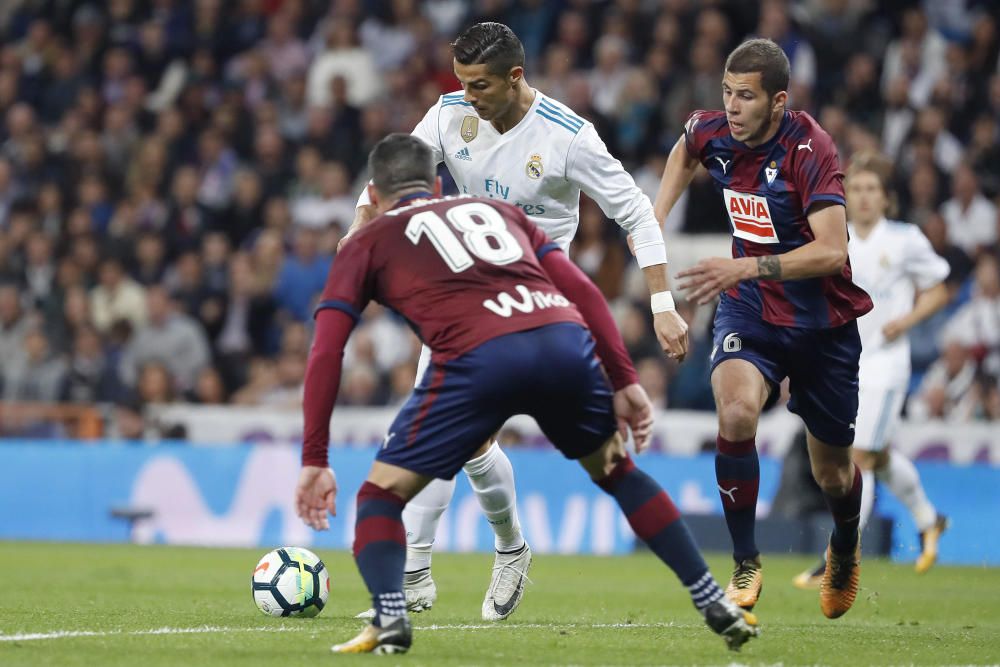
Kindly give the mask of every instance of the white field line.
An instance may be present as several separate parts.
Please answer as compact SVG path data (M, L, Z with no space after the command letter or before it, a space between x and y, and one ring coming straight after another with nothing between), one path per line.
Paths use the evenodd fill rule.
M251 628L240 627L202 626L186 628L163 627L154 629L133 631L111 630L101 631L79 630L64 630L40 633L0 634L0 642L20 642L89 637L172 635L205 634L249 633L267 633L317 631L317 627L310 625L292 626L279 626ZM417 631L458 631L540 629L592 629L663 628L675 626L671 623L637 624L617 623L615 624L439 624L413 627Z

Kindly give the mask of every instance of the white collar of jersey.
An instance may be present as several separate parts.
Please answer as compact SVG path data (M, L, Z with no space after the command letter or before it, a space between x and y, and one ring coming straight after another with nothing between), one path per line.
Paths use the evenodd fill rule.
M867 236L862 238L857 229L857 225L853 222L848 221L848 230L851 238L855 238L860 241L868 241L875 235L878 230L882 229L887 222L887 218L882 215L872 226Z

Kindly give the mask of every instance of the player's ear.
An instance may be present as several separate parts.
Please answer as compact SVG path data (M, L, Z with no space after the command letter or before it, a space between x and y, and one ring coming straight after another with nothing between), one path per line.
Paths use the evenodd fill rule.
M435 179L433 194L435 198L441 198L443 191L442 182L442 178L438 175Z
M372 205L378 207L378 200L377 191L373 184L369 183L367 187L369 197Z
M516 85L520 81L523 79L524 72L524 68L521 66L513 66L509 71L507 77L508 84L512 87Z
M781 91L774 96L772 110L775 112L782 110L787 106L788 96L787 91Z

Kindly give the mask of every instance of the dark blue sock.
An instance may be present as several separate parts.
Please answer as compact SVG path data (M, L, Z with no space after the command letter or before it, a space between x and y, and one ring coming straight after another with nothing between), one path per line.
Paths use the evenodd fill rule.
M617 501L634 531L664 563L672 569L684 585L689 587L699 582L709 570L692 537L670 497L653 479L636 467L631 458L626 458L618 464L611 474L596 483Z
M834 528L831 537L831 546L834 551L841 554L853 553L857 545L860 520L862 485L863 485L860 468L855 465L853 483L851 489L842 497L838 498L823 494L825 500L834 520Z
M738 562L756 557L760 554L755 542L755 517L759 486L759 462L754 439L732 442L719 435L717 439L718 450L715 461L717 482L726 520L733 542L733 557Z
M405 529L402 522L402 512L405 502L398 496L376 485L366 481L359 491L357 498L357 516L353 552L359 570L371 594L376 615L373 623L377 626L406 614L403 580L406 552Z

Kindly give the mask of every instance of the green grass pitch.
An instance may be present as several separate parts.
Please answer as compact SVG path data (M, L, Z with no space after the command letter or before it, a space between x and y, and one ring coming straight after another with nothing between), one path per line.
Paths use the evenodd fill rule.
M1000 569L938 567L920 577L907 565L870 561L863 563L862 586L855 608L836 622L821 617L816 593L796 590L790 584L791 576L811 562L803 558L765 556L765 589L757 610L763 633L739 654L731 653L702 623L673 575L649 554L612 558L536 555L525 601L508 622L487 626L478 614L492 563L489 554L435 555L439 600L433 611L415 616L415 644L406 656L333 656L329 645L352 637L362 625L352 616L367 606L366 595L350 556L345 552L318 551L332 573L332 592L328 607L316 619L270 619L253 607L249 583L251 571L264 550L182 548L0 542L0 666L78 665L155 667L162 665L265 666L377 663L381 665L603 665L780 664L784 665L985 664L1000 662ZM718 555L709 561L719 579L727 578L727 559Z

